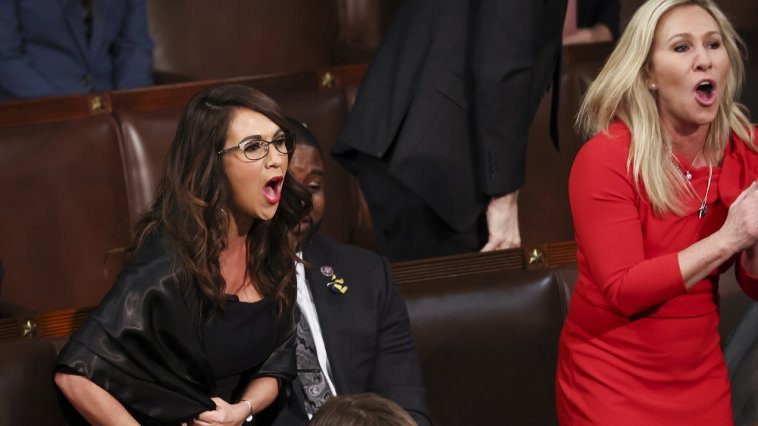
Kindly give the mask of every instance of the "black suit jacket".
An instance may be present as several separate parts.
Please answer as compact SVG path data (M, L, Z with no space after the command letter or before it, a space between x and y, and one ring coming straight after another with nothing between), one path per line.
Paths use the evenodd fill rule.
M470 226L486 207L490 196L510 193L522 186L529 125L552 79L558 62L566 0L406 0L400 6L365 76L346 126L333 151L338 160L357 175L363 168L359 161L365 155L386 161L390 174L423 198L424 202L454 229L460 230Z
M338 395L372 392L392 400L408 411L421 426L430 424L425 401L425 392L415 351L406 307L394 284L389 263L378 255L363 249L338 243L328 238L317 235L304 248L303 256L306 263L306 276L318 316L331 370L331 378ZM295 380L288 410L276 422L282 425L304 424L308 422L303 403L302 386ZM333 278L321 272L321 266L330 266L337 278L342 278L349 289L345 294L335 294L326 286Z

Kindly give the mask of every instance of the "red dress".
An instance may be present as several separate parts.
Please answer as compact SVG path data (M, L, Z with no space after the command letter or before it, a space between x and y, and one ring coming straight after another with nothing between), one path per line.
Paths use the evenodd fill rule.
M725 220L728 207L752 181L758 179L758 155L735 136L729 141L721 167L713 167L707 214L698 220L699 199L688 201L685 215L655 216L647 198L638 192L627 166L631 135L623 123L616 123L584 145L574 161L569 182L569 192L578 248L577 255L579 274L566 322L561 335L556 387L558 413L560 425L732 425L729 383L718 334L718 271L714 271L704 280L687 290L680 272L677 253L719 229ZM758 300L758 278L749 276L740 268L736 268L741 286L752 297ZM701 197L705 194L709 171L704 167L692 170L692 183ZM691 163L680 157L683 168L688 169ZM719 269L726 270L731 262Z

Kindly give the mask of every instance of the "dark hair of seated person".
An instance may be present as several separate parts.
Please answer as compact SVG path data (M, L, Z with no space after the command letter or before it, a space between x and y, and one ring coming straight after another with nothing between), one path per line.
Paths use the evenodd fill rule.
M415 426L416 423L409 414L396 403L373 393L361 393L363 394L340 395L326 401L315 414L308 425L312 426Z

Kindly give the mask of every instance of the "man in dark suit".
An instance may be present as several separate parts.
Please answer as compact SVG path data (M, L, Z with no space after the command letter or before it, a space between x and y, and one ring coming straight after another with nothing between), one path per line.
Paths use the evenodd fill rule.
M383 252L394 261L471 251L505 248L520 245L516 208L517 192L523 183L528 129L541 99L554 79L560 51L566 0L407 0L402 2L365 76L346 127L332 153L336 159L358 177L369 206Z
M288 425L305 423L321 402L334 395L372 392L395 402L403 408L422 426L431 423L426 409L425 392L415 351L406 307L394 284L389 263L378 255L364 249L338 243L317 233L325 205L322 181L324 174L323 160L315 138L307 129L298 123L292 122L289 130L296 134L297 142L290 164L289 175L305 185L312 192L313 210L310 216L301 223L301 232L308 234L301 253L306 265L298 264L298 306L302 314L298 334L298 378L293 384L293 391L288 408L279 418L276 424ZM308 344L313 344L317 360L308 360ZM313 342L302 342L303 332L310 333L305 338ZM311 405L314 398L320 401L315 405ZM306 393L313 394L310 403Z
M148 31L145 0L1 0L0 5L0 100L83 93L152 85L152 43Z

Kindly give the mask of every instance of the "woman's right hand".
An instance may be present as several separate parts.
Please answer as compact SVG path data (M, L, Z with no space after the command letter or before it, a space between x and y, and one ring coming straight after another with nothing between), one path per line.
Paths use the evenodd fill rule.
M751 185L742 192L729 209L727 218L720 231L727 246L736 253L746 249L758 243L758 181L754 181Z
M243 424L249 414L249 406L241 402L236 404L230 404L221 398L213 396L212 400L216 405L216 409L203 412L193 419L189 424L193 426L235 426Z

